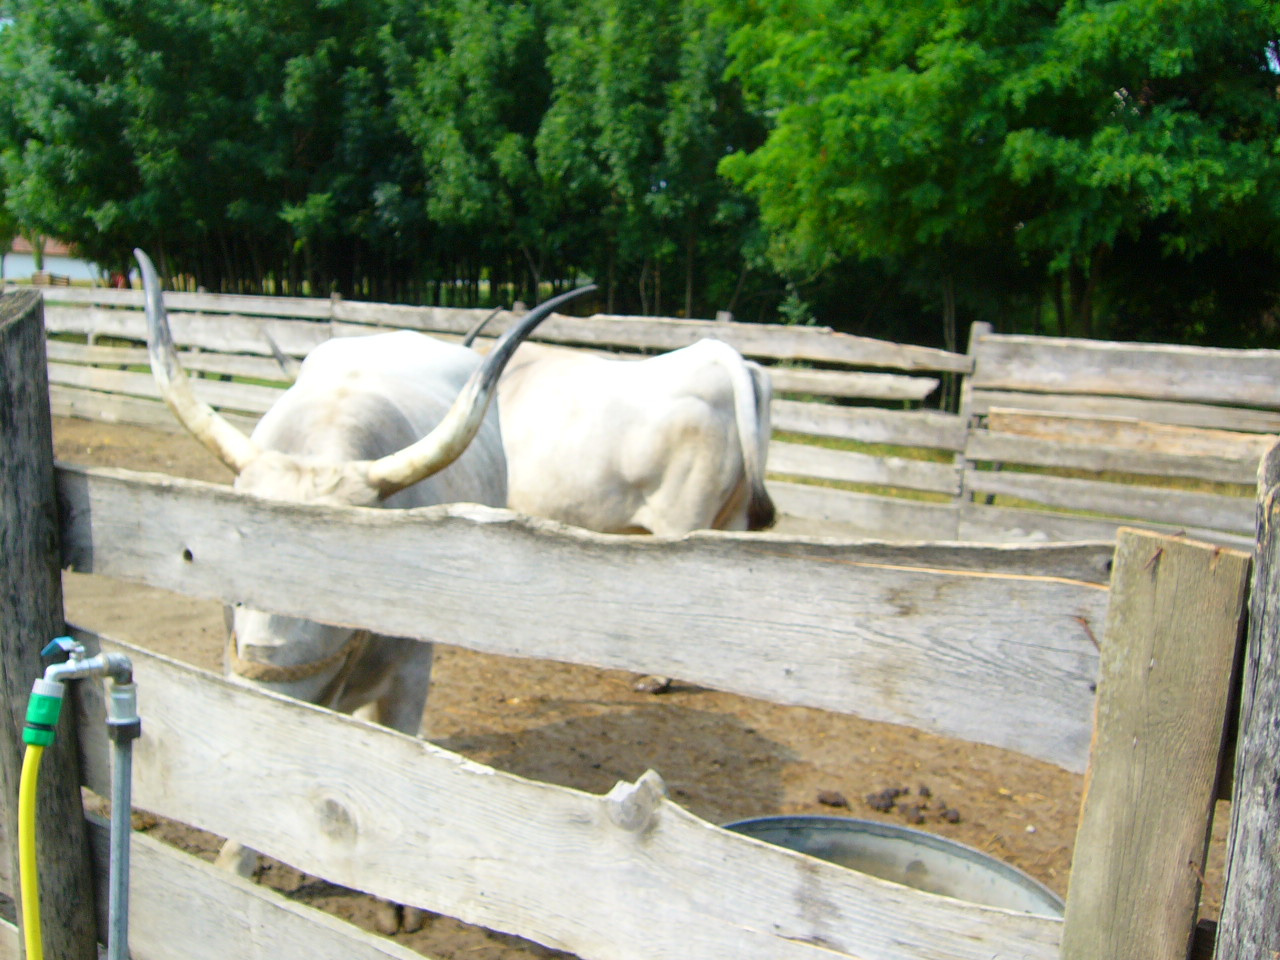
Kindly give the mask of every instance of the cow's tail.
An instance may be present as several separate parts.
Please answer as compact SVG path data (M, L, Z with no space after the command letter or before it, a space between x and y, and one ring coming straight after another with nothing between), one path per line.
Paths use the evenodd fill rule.
M768 374L760 365L746 360L729 345L714 340L720 348L717 354L733 385L736 424L741 445L746 482L748 487L747 527L750 531L770 528L776 522L776 508L766 488L765 475L768 447L771 435L770 407L772 396L772 385Z

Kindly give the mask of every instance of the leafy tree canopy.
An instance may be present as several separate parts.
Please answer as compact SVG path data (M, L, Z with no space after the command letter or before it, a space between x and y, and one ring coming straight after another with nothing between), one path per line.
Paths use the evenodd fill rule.
M1070 0L1066 2L927 0L906 6L881 0L849 5L830 0L725 0L719 14L736 28L730 43L732 69L774 124L764 147L727 158L721 169L758 199L779 266L817 270L850 256L958 277L975 257L1012 260L1058 300L1074 331L1088 334L1097 294L1115 295L1117 249L1142 250L1152 271L1186 270L1185 260L1224 250L1275 256L1280 218L1276 53L1280 8L1268 0L1153 2L1146 0ZM1003 276L1017 280L1006 264L988 276L969 270L970 292Z

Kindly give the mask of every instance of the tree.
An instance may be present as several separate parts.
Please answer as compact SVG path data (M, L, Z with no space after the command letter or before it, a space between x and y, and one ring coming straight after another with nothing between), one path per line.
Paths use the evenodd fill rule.
M381 0L330 0L319 5L293 0L264 5L237 0L212 5L196 0L25 0L12 25L0 32L0 81L12 95L0 118L0 161L9 209L30 229L76 243L85 255L114 269L124 267L137 244L158 249L169 273L188 272L212 288L261 289L270 279L296 289L309 280L311 289L353 289L362 273L388 260L404 262L416 251L400 194L414 191L411 174L399 160L408 153L386 106L376 29L384 23Z
M425 181L425 212L434 224L456 239L457 267L487 263L499 274L523 274L525 281L517 285L525 298L536 302L544 275L557 280L563 267L547 195L537 173L534 140L550 94L544 41L547 11L541 2L500 3L495 0L451 0L438 4L405 3L396 18L402 29L382 31L400 127L417 152Z
M703 313L730 306L744 270L744 248L750 238L754 209L734 187L716 176L716 163L727 151L758 142L762 133L757 120L745 111L735 83L724 80L724 31L708 22L706 6L698 0L589 0L563 13L552 26L548 36L551 101L537 136L538 166L544 184L556 186L563 198L560 221L577 226L566 243L605 287L609 310Z
M1056 306L1062 331L1092 334L1095 303L1118 278L1114 253L1128 243L1154 245L1165 257L1188 258L1214 250L1280 249L1276 89L1273 39L1280 30L1280 12L1266 0L1154 4L1141 0L1070 0L1066 2L930 0L906 7L880 0L850 6L831 0L722 0L719 15L736 28L730 43L732 71L774 123L764 147L727 158L721 168L758 200L779 267L820 270L850 255L937 280L945 301L971 300L1002 277L1013 293L1034 278Z

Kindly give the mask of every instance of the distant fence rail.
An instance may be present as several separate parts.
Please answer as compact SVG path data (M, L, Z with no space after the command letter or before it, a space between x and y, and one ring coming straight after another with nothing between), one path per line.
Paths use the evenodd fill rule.
M782 514L812 523L814 531L888 538L1023 541L1111 538L1120 522L1247 546L1253 534L1253 476L1259 457L1280 427L1280 351L1219 349L1000 335L976 323L967 354L853 336L825 328L712 320L553 315L534 339L595 351L650 355L714 336L768 367L775 388L769 486ZM410 329L457 338L489 314L488 310L399 306L328 299L168 293L166 299L177 344L204 400L249 428L286 386L271 344L295 359L329 338L393 329ZM51 397L54 413L176 429L147 369L141 291L62 287L44 289ZM960 408L956 413L929 407L944 376L959 381ZM486 331L497 336L515 315L500 311Z

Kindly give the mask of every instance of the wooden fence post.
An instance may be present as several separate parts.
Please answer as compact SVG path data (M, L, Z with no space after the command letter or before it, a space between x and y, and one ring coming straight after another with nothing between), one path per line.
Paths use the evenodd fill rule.
M1224 896L1215 956L1224 960L1274 960L1280 953L1280 722L1280 556L1280 444L1274 445L1262 460L1259 470L1255 567L1243 676Z
M1118 534L1106 628L1103 639L1094 735L1072 865L1061 949L1062 960L1185 960L1192 942L1237 650L1243 631L1250 558L1243 552L1122 527Z
M23 752L21 733L32 683L43 671L39 652L49 639L64 632L57 519L42 302L38 291L0 295L0 610L0 776L10 887L18 901L16 800ZM56 743L46 753L40 772L38 840L42 925L46 956L60 960L93 960L97 957L95 908L70 709L63 717Z

